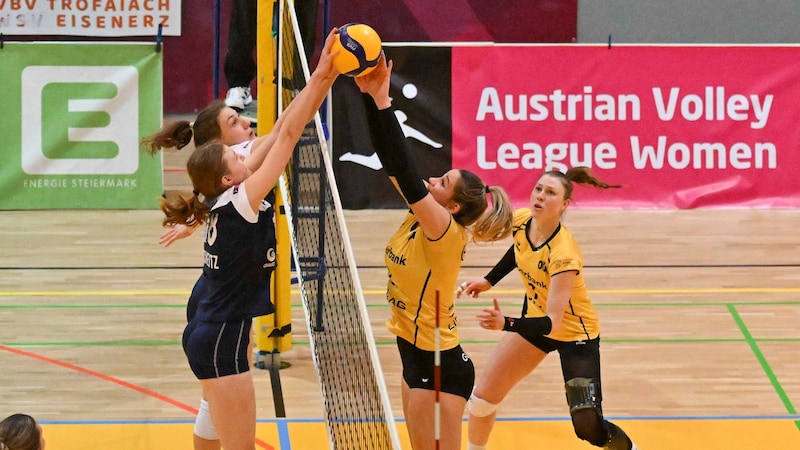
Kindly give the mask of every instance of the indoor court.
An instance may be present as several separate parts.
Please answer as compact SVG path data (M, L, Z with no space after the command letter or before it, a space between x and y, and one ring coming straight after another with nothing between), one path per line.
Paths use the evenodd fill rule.
M586 283L601 322L603 407L606 418L621 426L641 450L797 450L800 442L800 209L581 209L579 194L563 219L582 247ZM3 210L0 222L0 419L14 413L29 413L42 425L48 450L191 450L194 421L202 394L181 347L187 300L203 265L203 232L164 248L158 245L162 216L153 197L153 209ZM332 450L328 433L326 404L314 360L315 354L299 289L292 285L292 348L280 354L280 393L268 370L252 368L257 396L257 450ZM401 365L394 338L383 325L391 314L386 301L385 245L406 212L398 209L344 210L345 222L402 450L411 450L401 406ZM498 420L488 445L490 450L587 450L596 448L574 436L557 355L553 353L499 405ZM570 38L539 37L542 43L594 43L614 57L622 52L624 35L614 34L614 53L610 29L629 32L630 24L639 25L656 46L675 37L692 42L729 42L717 36L702 40L677 27L654 42L648 31L670 23L664 2L650 2L651 23L639 19L646 5L602 5L604 15L625 23L615 28L582 19L588 40L577 41L578 2L532 2L544 9L569 5ZM478 299L463 298L456 302L461 344L474 361L478 379L501 333L479 329L475 316L497 298L506 316L519 316L524 292L516 272ZM259 86L279 81L277 109L284 108L305 82L296 24L282 28L281 50L263 45L273 34L261 36L261 61L267 61L265 49L282 55L278 67L259 68ZM469 245L459 282L485 275L507 250L510 239L494 245ZM759 85L765 90L797 86L789 69L786 82L740 75L744 66L728 72L702 60L704 70L721 73L718 87ZM192 148L164 152L164 189L190 191L184 166ZM708 25L713 16L686 10L686 18L696 19L699 30L725 29L748 37L746 31L779 28L752 21ZM449 88L463 86L465 77L451 77L453 71L469 72L469 57L449 51L447 72L432 64ZM441 26L421 11L422 2L382 2L379 10L416 3L413 17L434 32L425 42L443 43ZM765 189L785 193L771 183L792 181L784 173L797 165L784 161L780 178L772 166L755 173ZM456 89L437 101L446 108L448 127L459 108L452 99L465 98ZM626 85L626 77L648 79L639 72L613 68L608 79ZM521 61L487 74L491 83L500 71L526 77ZM796 138L777 126L769 131L791 143L785 153L796 151ZM369 428L382 419L364 414L349 422ZM184 19L210 19L208 8L193 8ZM740 172L730 177L740 183L723 189L754 189ZM385 450L382 446L359 443L339 450ZM24 193L47 197L48 186L36 184ZM542 73L559 77L553 65L536 62ZM162 91L188 98L172 81ZM188 65L179 69L180 82L197 70ZM791 109L783 106L783 125L794 122ZM344 364L360 359L355 349L342 345L350 357ZM457 2L462 7L472 4L498 10L495 3ZM95 189L91 194L115 201L113 193ZM462 429L462 450L467 448L466 411ZM695 193L718 188L722 184L700 184ZM184 49L180 63L200 58ZM592 70L576 68L574 72L587 81ZM588 82L577 91L588 98L593 88ZM202 26L192 25L204 38L213 35ZM370 361L360 361L363 373L371 373ZM688 169L680 173L689 178L704 174ZM667 72L659 61L649 73ZM272 22L271 14L261 14L261 25ZM14 126L13 133L31 132L23 126ZM482 48L466 56L484 58ZM797 29L789 13L786 28ZM474 42L495 42L488 34ZM513 78L500 86L517 88ZM689 81L699 80L692 65ZM155 52L161 52L161 28ZM342 388L338 399L354 391ZM586 12L593 2L579 2ZM7 198L20 201L19 190ZM420 115L417 123L432 126ZM727 137L733 127L719 129ZM475 15L471 6L462 16ZM158 178L161 168L148 173Z
M755 450L800 448L800 385L798 357L800 306L798 210L689 210L674 211L570 210L564 220L582 243L589 288L602 322L604 412L632 436L640 449L678 450L693 449ZM89 450L190 449L193 417L199 402L199 385L189 370L180 345L188 294L201 269L201 234L164 249L158 246L161 212L151 211L7 211L0 215L4 248L0 277L0 412L27 412L42 422L49 450ZM292 365L280 372L287 418L276 418L268 371L253 369L258 395L258 449L315 450L328 448L322 401L298 294L293 288L293 348L280 356ZM572 435L556 355L551 355L535 373L518 386L499 408L499 420L490 442L492 449L594 449ZM399 359L392 339L383 324L389 313L384 301L385 273L382 263L383 245L404 212L399 210L344 211L370 318L403 448L410 449L403 425L399 391ZM478 329L473 317L492 297L459 301L462 344L475 361L477 376L499 333ZM482 276L507 248L503 245L468 247L462 278ZM522 292L513 273L493 289L507 315L518 311ZM165 154L166 184L180 188L180 156Z

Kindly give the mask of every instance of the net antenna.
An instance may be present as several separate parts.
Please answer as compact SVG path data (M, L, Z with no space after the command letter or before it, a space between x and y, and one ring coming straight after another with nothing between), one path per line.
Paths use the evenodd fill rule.
M293 258L315 366L319 377L327 428L331 449L401 449L399 438L391 407L345 222L322 121L318 113L306 127L289 164L280 181L280 188L286 203L286 212L293 249ZM310 74L292 0L281 0L279 9L278 52L278 111L282 111L306 84Z
M441 339L440 316L440 291L436 289L435 296L435 322L434 345L434 388L435 396L434 419L434 430L435 450L440 450L441 423L441 410L440 403L441 381Z

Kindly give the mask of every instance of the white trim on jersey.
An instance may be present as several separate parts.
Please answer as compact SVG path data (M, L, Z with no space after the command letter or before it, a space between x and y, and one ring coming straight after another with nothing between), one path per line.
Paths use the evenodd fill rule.
M245 187L246 181L238 185L231 187L220 195L217 199L211 211L213 211L229 203L233 205L236 211L246 220L251 223L257 223L258 221L259 211L252 211Z
M251 154L252 146L254 140L249 140L251 141L246 141L238 144L229 146L235 153L246 157Z

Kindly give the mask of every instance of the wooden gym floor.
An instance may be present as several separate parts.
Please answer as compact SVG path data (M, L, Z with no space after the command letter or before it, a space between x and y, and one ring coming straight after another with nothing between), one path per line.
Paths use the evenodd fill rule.
M582 242L588 284L603 325L602 356L606 415L629 433L642 450L723 449L727 450L800 449L800 329L800 210L734 210L672 211L570 210L564 220ZM2 253L0 260L0 416L26 411L42 422L49 450L191 450L192 425L200 388L188 368L179 342L185 321L184 304L203 263L200 233L167 249L159 247L160 211L5 211L0 214ZM319 390L297 291L293 293L293 348L281 355L291 366L280 371L287 418L276 418L268 372L254 369L258 398L258 449L311 450L328 449ZM500 405L499 420L490 444L494 450L537 449L577 450L594 448L573 436L566 409L557 356L552 355ZM399 391L399 360L392 339L383 324L389 314L384 299L385 271L382 265L383 244L399 222L403 210L345 212L359 271L404 450L410 448L405 434ZM459 302L463 345L475 361L478 376L499 334L479 329L472 318L493 298L489 296ZM508 243L469 247L461 279L483 275L504 252ZM518 310L522 293L516 274L511 274L492 291L507 312ZM166 168L179 167L166 156Z

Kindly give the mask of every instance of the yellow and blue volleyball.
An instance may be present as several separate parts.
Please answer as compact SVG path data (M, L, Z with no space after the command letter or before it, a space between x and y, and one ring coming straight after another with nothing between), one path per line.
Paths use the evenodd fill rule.
M332 52L339 52L334 59L333 64L344 75L355 77L367 74L375 68L381 56L382 42L376 31L370 26L359 23L349 23L339 28L336 40L333 45Z

